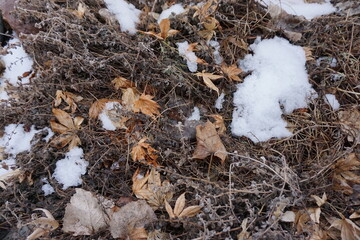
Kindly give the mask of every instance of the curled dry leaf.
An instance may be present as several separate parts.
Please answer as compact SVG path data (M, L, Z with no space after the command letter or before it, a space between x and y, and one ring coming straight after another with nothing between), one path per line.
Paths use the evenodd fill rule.
M159 171L158 173L153 167L150 172L143 176L139 174L140 170L138 169L134 174L132 178L133 184L132 189L137 198L141 199L145 199L148 203L153 209L157 209L163 205L165 201L171 199L173 196L172 186L168 180L161 182Z
M219 96L219 90L214 84L212 81L222 78L224 77L220 75L216 75L211 73L207 73L203 71L202 73L196 73L195 75L199 77L202 77L205 84L207 86L211 89L216 91Z
M75 104L83 99L82 97L69 92L58 90L56 92L56 97L54 102L54 106L57 107L59 107L63 100L65 102L69 105L63 109L65 110L70 110L72 114L73 113L75 112L77 108L77 104Z
M208 41L210 41L216 32L214 30L218 28L219 24L219 23L215 18L211 17L207 17L203 23L205 30L202 30L198 32L199 35L204 38Z
M159 115L161 113L159 112L160 106L153 100L154 96L142 94L138 100L134 102L133 112L141 112L146 115L150 116L151 118L155 119L155 115Z
M311 195L311 197L315 199L316 203L318 206L319 207L320 207L326 203L327 199L326 193L324 192L322 197L321 198L315 195Z
M122 103L125 108L129 111L133 111L135 102L139 99L140 95L136 89L137 88L125 88L127 89L122 89Z
M98 199L91 192L83 190L84 189L77 188L75 194L71 197L70 201L71 202L67 204L63 221L63 231L66 232L71 233L75 236L80 235L91 235L104 228L108 226L107 222L109 220L107 215L104 211Z
M238 68L236 64L234 64L230 66L223 65L221 68L221 69L226 76L230 79L234 81L242 82L242 78L241 80L239 76L238 75L243 72L242 71L240 68Z
M169 37L173 36L179 32L178 30L170 29L170 20L167 18L166 18L162 20L159 25L160 29L160 33L156 33L152 31L147 32L139 31L140 32L144 34L150 35L155 37L161 40L164 40L168 38Z
M213 117L211 118L215 119L215 122L213 123L215 127L218 131L219 134L223 134L226 130L226 127L224 123L223 117L221 115L213 114L208 116Z
M132 88L136 87L136 84L133 82L123 77L117 77L113 79L112 82L113 83L116 90L123 89Z
M132 148L131 155L133 160L135 161L146 160L148 164L155 165L153 166L158 166L156 160L158 157L157 152L158 151L153 148L149 144L145 142L147 139L148 138L144 137Z
M10 171L0 175L0 186L2 189L6 189L7 185L10 185L11 181L16 178L23 174L25 172L21 171L23 170L18 169L11 171Z
M360 112L358 109L354 108L353 109L349 109L344 111L339 111L338 115L340 122L342 131L346 133L349 136L347 137L348 141L353 142L356 144L360 143L360 120L359 122L360 116Z
M165 199L165 208L171 219L172 218L181 218L192 217L199 213L200 212L202 207L197 205L191 206L184 209L186 200L185 197L185 193L181 194L176 201L174 209L173 210L169 203Z
M216 155L215 156L220 158L223 164L227 156L227 152L218 134L214 125L209 121L207 121L205 125L197 125L196 130L197 146L193 155L192 158L203 159L204 159L212 154Z
M353 188L351 187L355 184L360 184L360 176L356 174L360 168L360 161L358 157L357 157L355 153L352 153L347 156L337 161L333 167L334 169L333 182L333 186L335 190L343 193L349 195L353 193Z
M200 6L194 6L195 10L196 10L193 16L193 17L197 17L202 20L203 19L204 19L215 13L218 6L218 0L208 0L206 3Z
M36 219L29 223L29 224L37 226L33 233L26 238L28 240L33 240L38 238L58 228L59 227L59 223L57 222L49 211L45 209L39 208L35 209L34 210L34 211L37 210L43 211L46 216L47 217L41 217Z
M54 138L50 143L53 146L57 148L62 148L66 146L67 145L69 145L69 149L71 149L81 144L80 138L77 136L76 131L79 130L84 118L80 117L75 117L73 120L71 117L68 113L60 109L56 109L54 107L52 111L54 115L58 121L50 120L50 124L53 131L60 134L60 135Z
M93 119L95 119L101 114L104 109L106 105L106 103L111 102L119 102L121 105L121 101L117 99L100 99L96 101L91 105L91 106L89 110L89 117Z

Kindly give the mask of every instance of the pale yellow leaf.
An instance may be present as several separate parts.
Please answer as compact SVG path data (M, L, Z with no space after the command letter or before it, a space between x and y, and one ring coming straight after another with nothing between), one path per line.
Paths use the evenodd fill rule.
M191 217L195 216L196 215L200 212L202 207L200 206L192 206L185 208L178 217L180 218Z
M184 209L185 205L185 201L186 201L185 197L185 193L184 193L180 195L176 201L174 209L174 214L175 216L179 216Z
M165 208L167 212L168 213L170 218L174 218L176 217L171 206L170 205L167 201L167 200L164 201L165 205Z

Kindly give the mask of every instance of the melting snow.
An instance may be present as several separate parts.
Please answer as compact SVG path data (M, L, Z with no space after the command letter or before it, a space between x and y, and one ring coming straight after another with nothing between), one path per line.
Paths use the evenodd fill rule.
M158 23L162 22L160 21L162 20L170 17L171 14L173 14L177 15L182 13L186 11L185 10L181 4L175 4L173 5L169 8L163 11L162 12L159 17L158 19Z
M190 117L187 119L188 121L195 120L199 121L200 119L200 111L198 107L194 107L193 111Z
M219 110L220 110L222 109L225 95L224 93L221 93L219 97L217 99L215 103L215 108Z
M336 96L332 94L326 94L324 97L324 98L327 102L332 108L332 109L336 111L337 110L340 108L340 105L337 99L336 100Z
M194 72L198 71L197 70L197 57L193 51L189 50L190 45L189 44L187 41L182 42L176 43L178 47L179 54L184 57L187 61L187 64L189 71Z

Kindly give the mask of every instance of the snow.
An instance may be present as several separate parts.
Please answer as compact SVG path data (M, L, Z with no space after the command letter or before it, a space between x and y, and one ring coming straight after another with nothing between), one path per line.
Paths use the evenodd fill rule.
M221 93L219 97L217 99L215 103L215 108L219 110L221 110L223 108L223 104L225 95L224 93Z
M112 131L116 130L116 126L113 123L108 114L109 112L110 111L116 108L122 108L121 104L118 102L109 102L107 103L106 103L105 107L101 114L99 115L99 119L101 120L103 128L107 130L112 130Z
M57 161L55 170L53 176L59 183L63 184L63 188L64 190L72 186L79 186L82 182L81 175L84 175L86 173L86 169L89 163L83 159L83 151L80 147L76 147L72 149L67 153L66 152L65 158Z
M209 45L214 48L214 53L213 51L214 59L215 63L219 65L223 62L223 58L220 53L219 51L220 49L220 45L218 41L212 40L210 42L209 40Z
M42 191L43 191L45 196L49 195L53 193L54 193L54 188L51 186L46 178L43 178L42 181L44 184L42 187Z
M29 81L30 76L22 77L23 74L32 70L33 61L31 57L27 54L17 38L15 37L8 42L7 49L8 53L0 57L4 64L6 68L0 80L0 100L8 100L9 96L4 89L7 85L6 81L8 81L11 85L15 86L19 86L19 84L28 84L30 80Z
M181 4L179 3L180 4L175 4L173 5L169 8L163 11L162 12L159 17L158 19L158 23L162 22L160 21L167 18L168 18L173 14L177 15L185 12L185 10Z
M41 129L39 130L35 130L35 126L31 126L29 131L24 131L24 124L10 124L5 127L4 134L0 139L0 149L2 148L4 149L4 153L9 154L9 158L0 161L0 174L8 172L15 168L16 160L16 155L22 152L31 150L31 141L36 134L44 130L48 130L48 135L43 140L47 140L48 136L53 132L48 128ZM2 163L3 164L9 167L7 168L1 167Z
M176 43L178 47L179 54L185 59L187 60L187 64L189 71L194 72L198 71L197 70L197 57L193 51L189 50L190 45L189 44L187 41L182 42Z
M137 9L136 8L133 4L129 3L124 0L104 0L109 11L110 12L115 15L115 16L118 21L123 32L127 32L131 34L135 34L137 31L136 26L140 21L139 16L140 18L141 11Z
M324 97L324 98L328 104L332 107L332 109L336 111L337 110L340 108L340 105L337 99L336 100L336 96L332 94L326 94Z
M335 12L336 8L330 3L330 0L325 0L325 3L307 3L303 0L257 0L258 2L263 3L268 6L272 4L276 5L280 7L289 14L301 16L303 16L308 20L324 15L330 14Z
M195 120L199 121L200 119L200 111L198 107L194 107L193 111L190 117L187 119L188 121Z
M256 142L266 141L274 137L278 138L290 136L292 134L286 129L287 123L281 118L282 114L290 114L294 109L307 107L307 102L312 98L316 97L316 93L312 88L308 81L308 77L305 66L306 58L303 48L291 44L283 38L275 37L276 38L259 41L259 39L249 47L255 53L246 56L239 63L240 68L247 72L252 71L250 75L244 79L244 83L240 83L234 95L234 101L235 109L233 113L232 129L232 133L237 136L245 136Z
M335 68L337 66L337 62L336 58L330 57L321 57L317 59L316 62L316 66L318 66L318 68L321 64L322 63L324 62L330 66L330 67Z

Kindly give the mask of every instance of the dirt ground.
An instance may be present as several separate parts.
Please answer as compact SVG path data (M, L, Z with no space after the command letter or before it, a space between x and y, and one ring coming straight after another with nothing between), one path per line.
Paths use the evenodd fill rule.
M10 106L0 105L1 116L0 129L11 123L21 123L27 126L49 127L56 91L61 89L84 97L73 116L80 116L85 119L77 133L89 165L80 187L110 199L136 198L132 191L132 176L137 169L145 173L151 167L148 163L131 160L131 149L140 139L147 137L149 144L158 151L157 171L172 184L174 196L170 202L173 206L178 196L185 192L188 205L202 205L202 212L195 217L180 219L171 219L163 206L155 211L158 220L145 227L148 232L161 231L162 235L156 239L252 239L295 239L342 239L341 231L334 227L330 228L333 219L347 219L360 209L359 145L360 127L358 122L359 112L360 38L359 15L351 16L332 14L309 21L285 22L288 28L303 35L296 45L311 48L313 60L309 59L306 65L310 81L319 96L308 108L296 110L291 115L283 115L294 133L291 137L254 144L249 138L232 136L230 127L233 109L233 96L237 83L225 78L215 83L226 95L223 109L218 111L214 106L218 94L205 86L201 79L188 71L186 64L177 51L176 42L185 41L198 44L197 56L210 64L199 65L199 71L220 72L219 67L213 63L212 50L207 47L205 39L197 33L204 29L193 8L187 14L176 16L171 22L171 28L179 30L178 34L163 41L145 34L130 35L121 32L118 25L109 23L97 13L106 5L100 0L55 0L51 1L33 0L21 0L17 12L19 19L26 22L36 22L40 33L22 36L23 47L34 58L36 74L30 87L17 88L19 99ZM41 140L44 133L38 133L30 153L18 154L17 163L32 181L16 181L5 190L0 190L0 239L24 239L34 230L29 224L34 208L48 209L61 224L67 204L76 188L63 189L56 180L49 180L56 192L45 197L41 189L43 176L51 178L57 160L61 159L67 151L66 147L58 149ZM212 14L222 28L216 29L216 36L221 45L221 53L227 65L232 65L249 53L248 46L259 36L264 39L276 36L287 38L283 29L278 28L264 8L252 0L222 0ZM89 110L92 103L99 99L121 99L122 92L115 89L111 81L120 76L134 82L139 91L154 96L162 114L154 119L143 114L127 112L126 130L105 131L98 120L89 118ZM210 114L220 114L224 119L226 130L220 137L229 155L223 164L215 156L200 160L191 158L196 147L195 126L206 122ZM61 227L47 234L44 239L113 239L108 231L101 231L91 236L73 236L62 231ZM161 12L164 1L133 0L133 5L145 11ZM203 112L201 121L180 128L178 123L186 120L196 105ZM312 221L310 211L319 207L312 195L321 197L325 192L328 200L321 207L320 221ZM334 111L322 98L327 93L335 94L341 105L340 111ZM145 15L137 29L152 32L157 20ZM333 68L326 61L317 66L316 59L323 56L337 58L337 65ZM80 1L89 9L82 18L78 18L72 11L77 8ZM294 222L282 221L281 215L289 210L296 215ZM355 153L355 162L346 167L338 163L346 158ZM339 112L356 115L344 118ZM358 218L352 218L352 223L359 224ZM246 74L241 72L240 77L245 78ZM182 3L198 2L193 0Z

